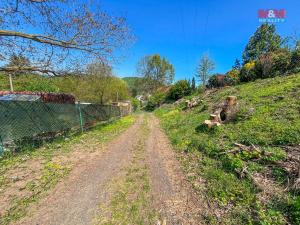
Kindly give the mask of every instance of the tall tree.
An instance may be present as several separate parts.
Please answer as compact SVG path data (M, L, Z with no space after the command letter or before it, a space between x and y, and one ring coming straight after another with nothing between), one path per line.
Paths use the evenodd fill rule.
M126 23L124 18L111 16L101 9L98 5L90 4L88 0L77 1L71 0L0 0L0 70L9 72L14 71L37 71L43 73L56 74L61 71L74 71L95 60L106 62L115 59L115 50L119 50L130 42L132 37ZM22 67L16 66L5 67L12 55L19 55L20 53L31 61L31 66L23 65Z
M236 70L240 70L241 68L241 64L239 59L236 59L234 64L232 68Z
M211 59L210 58L208 54L204 54L201 58L197 67L196 71L196 75L202 83L205 89L206 85L206 82L208 79L212 71L215 67L215 64L213 60Z
M17 55L16 54L12 54L9 59L9 61L7 65L4 66L7 68L13 68L11 67L20 68L29 67L31 66L30 61L29 59L25 57L21 54ZM18 73L19 74L23 74L27 72L25 71L19 70Z
M248 62L253 61L257 59L262 55L280 49L283 41L281 37L276 32L276 28L274 24L262 24L256 31L252 37L250 39L244 50L243 55L244 64Z
M172 83L174 78L174 74L175 74L173 65L165 58L164 58L157 54L153 55L145 56L145 57L141 59L137 66L137 73L143 77L144 79L144 83L145 87L148 92L152 93L162 86L167 85Z

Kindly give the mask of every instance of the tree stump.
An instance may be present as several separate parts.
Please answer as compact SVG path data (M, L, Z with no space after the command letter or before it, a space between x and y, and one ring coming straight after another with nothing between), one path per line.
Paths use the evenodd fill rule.
M218 116L214 114L210 114L210 120L213 122L219 122L219 120Z
M230 106L235 105L237 102L237 97L235 96L228 96L226 100L227 101L227 105Z

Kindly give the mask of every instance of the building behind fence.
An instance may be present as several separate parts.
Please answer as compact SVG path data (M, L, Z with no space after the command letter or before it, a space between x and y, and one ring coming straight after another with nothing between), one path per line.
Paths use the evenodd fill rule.
M0 151L3 151L4 147L12 143L26 139L42 139L50 136L55 136L61 133L73 130L83 130L94 125L98 122L105 121L115 118L127 115L131 112L131 108L128 110L122 106L116 105L80 104L82 103L71 104L47 102L35 101L0 101Z

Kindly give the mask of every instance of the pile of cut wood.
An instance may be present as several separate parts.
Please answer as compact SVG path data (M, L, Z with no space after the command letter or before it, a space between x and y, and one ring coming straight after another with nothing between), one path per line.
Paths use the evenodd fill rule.
M229 121L234 118L238 110L237 96L228 96L225 102L223 102L216 107L213 114L210 114L210 119L204 121L204 125L205 125L209 128L215 127L216 126L220 126L221 124L226 122Z

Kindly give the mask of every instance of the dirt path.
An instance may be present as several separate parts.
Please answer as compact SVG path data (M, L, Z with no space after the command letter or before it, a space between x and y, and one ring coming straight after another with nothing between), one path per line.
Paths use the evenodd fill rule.
M30 210L30 215L17 224L46 225L83 225L92 224L99 208L99 202L108 201L110 194L105 187L112 179L122 175L122 168L130 165L129 163L132 158L132 152L141 136L141 132L144 116L140 116L136 123L120 136L106 146L107 150L101 155L83 158L80 163L76 166L65 181L58 184L50 194L36 206ZM145 141L145 148L147 155L146 160L150 173L150 182L153 205L154 208L168 224L200 224L201 218L200 212L202 206L192 188L186 180L174 153L169 143L167 138L160 128L158 120L152 114L148 120L149 131Z
M135 124L120 136L106 146L107 149L105 153L95 158L83 158L71 173L68 178L68 179L56 186L52 193L32 210L32 217L28 217L17 224L44 225L83 225L90 224L94 217L97 210L98 205L102 198L105 198L106 193L101 192L101 186L103 186L113 177L118 175L122 167L124 167L131 157L131 149L135 144L136 140L134 137L138 135L142 120L141 116Z
M155 207L159 210L162 218L164 218L167 224L201 224L203 210L204 206L195 192L189 183L186 179L176 158L175 152L173 151L168 139L164 133L160 128L158 119L152 116L151 115L150 132L146 146L149 159L149 164L151 175L151 184L154 203Z

